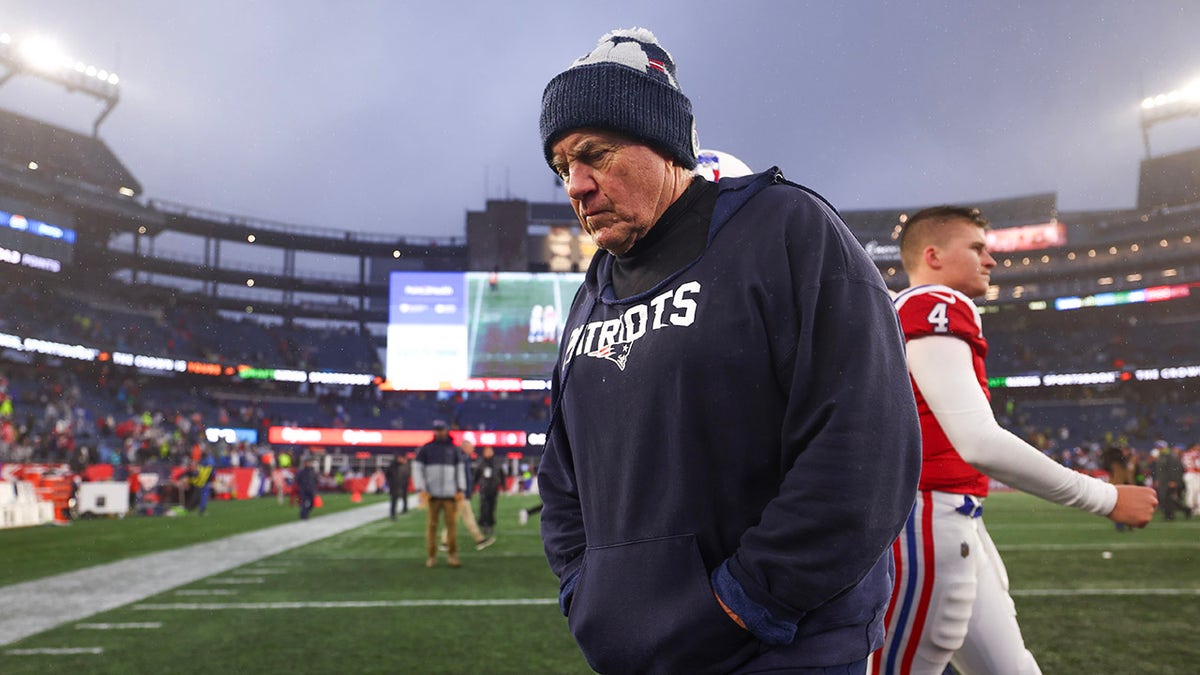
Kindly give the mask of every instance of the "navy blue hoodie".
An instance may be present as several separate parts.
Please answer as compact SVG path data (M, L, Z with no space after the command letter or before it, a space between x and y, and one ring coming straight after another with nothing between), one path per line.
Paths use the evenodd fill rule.
M570 628L591 667L601 672L750 672L788 667L837 665L861 660L882 642L882 620L892 588L891 544L913 504L920 465L919 425L896 314L880 274L834 210L823 199L771 172L721 182L704 253L645 293L617 300L611 286L612 255L595 256L571 309L553 381L551 426L539 476L544 544ZM743 630L722 610L717 596L748 625Z

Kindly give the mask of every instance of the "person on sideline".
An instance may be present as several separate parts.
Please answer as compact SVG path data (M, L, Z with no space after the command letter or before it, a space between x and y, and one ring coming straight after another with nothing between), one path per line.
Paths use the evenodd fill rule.
M295 488L299 498L299 519L304 520L308 519L313 508L317 494L318 481L314 459L310 458L303 461L303 467L297 475L295 481Z
M496 454L493 446L484 446L477 461L473 471L480 498L480 507L479 524L485 535L489 536L493 535L496 522L496 509L498 501L498 496L507 478L507 471L504 459Z
M541 526L547 558L560 583L560 607L590 667L601 672L711 673L746 672L863 673L870 652L883 642L882 618L891 590L890 546L913 504L920 462L918 418L908 379L898 321L879 272L833 208L816 193L786 180L779 170L711 182L695 175L697 143L690 102L680 89L674 60L648 29L614 30L545 87L539 124L545 159L562 181L577 218L598 247L568 315L552 382L552 416L537 481L544 504Z
M414 487L428 511L425 541L427 554L426 567L434 567L437 562L437 532L439 516L444 522L448 541L448 563L450 567L461 567L457 552L457 505L462 499L466 489L466 477L464 463L460 448L454 444L449 435L448 426L443 420L433 422L434 438L417 450L412 466Z
M1152 518L1157 500L1152 489L1136 486L1115 486L1064 467L998 425L990 405L984 361L988 351L980 313L971 299L985 295L995 261L988 252L985 235L987 221L977 209L945 206L921 210L906 221L901 236L901 259L911 285L894 299L907 342L907 359L921 420L923 460L919 494L904 531L892 546L896 569L895 589L887 615L887 641L873 661L872 672L941 675L949 662L961 673L1040 673L1033 655L1025 648L1008 588L1007 574L982 518L990 478L1055 503L1079 508L1126 525L1143 528Z
M474 447L472 442L464 440L460 447L465 475L465 483L468 489L457 502L455 519L461 521L474 541L476 550L483 550L495 543L495 537L482 531L476 519L471 502L475 484L472 467L473 459L471 455ZM443 529L440 536L439 550L449 550L449 532Z
M1185 512L1188 519L1195 515L1200 515L1200 443L1194 443L1180 456L1184 467L1185 504L1187 508Z
M392 521L397 519L397 505L400 504L401 512L405 514L409 511L407 502L409 490L409 485L412 473L407 456L402 452L396 452L392 462L388 467L385 476L388 486L390 498L390 507L389 514Z

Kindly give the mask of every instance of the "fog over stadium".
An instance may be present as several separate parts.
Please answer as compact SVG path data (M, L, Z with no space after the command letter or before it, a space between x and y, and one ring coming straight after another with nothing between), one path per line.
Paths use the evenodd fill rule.
M146 197L299 225L403 235L463 236L465 211L482 207L488 198L563 199L541 157L536 126L541 92L546 82L612 28L640 25L652 29L679 64L678 80L694 104L701 146L731 152L757 170L778 164L790 178L815 188L843 210L900 207L1056 192L1062 210L1134 207L1139 163L1145 152L1139 122L1140 100L1200 78L1200 53L1195 49L1200 3L1167 0L979 4L929 0L909 3L613 2L589 8L561 2L500 3L232 1L165 3L146 0L5 2L0 12L0 32L51 39L72 56L120 74L121 102L99 127L99 134L141 182ZM0 87L0 107L87 132L101 109L95 100L32 77L15 77ZM1200 145L1200 125L1184 119L1151 130L1154 155Z

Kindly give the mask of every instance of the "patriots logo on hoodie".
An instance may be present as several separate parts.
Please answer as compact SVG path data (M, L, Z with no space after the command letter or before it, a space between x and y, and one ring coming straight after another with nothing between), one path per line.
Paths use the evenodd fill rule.
M609 360L624 372L634 342L652 332L664 329L690 326L694 324L699 307L700 282L689 281L640 303L629 306L617 316L591 321L571 328L561 362L564 367L575 357L584 355L599 359Z
M625 368L633 341L626 341L625 342L611 343L586 354L591 357L607 359L616 364L622 372Z

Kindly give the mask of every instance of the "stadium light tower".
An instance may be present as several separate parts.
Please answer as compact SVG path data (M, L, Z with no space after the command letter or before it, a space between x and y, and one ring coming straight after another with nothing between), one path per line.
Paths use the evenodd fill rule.
M1149 129L1154 125L1171 120L1191 116L1200 115L1200 78L1183 87L1166 93L1143 99L1141 106L1141 127L1147 160L1151 155L1149 137Z
M0 78L1 87L17 74L32 75L63 86L70 91L79 91L102 101L106 106L93 124L93 136L98 135L98 127L111 112L119 101L119 77L115 73L70 57L52 40L39 36L18 40L7 33L0 33L0 63L8 69Z

